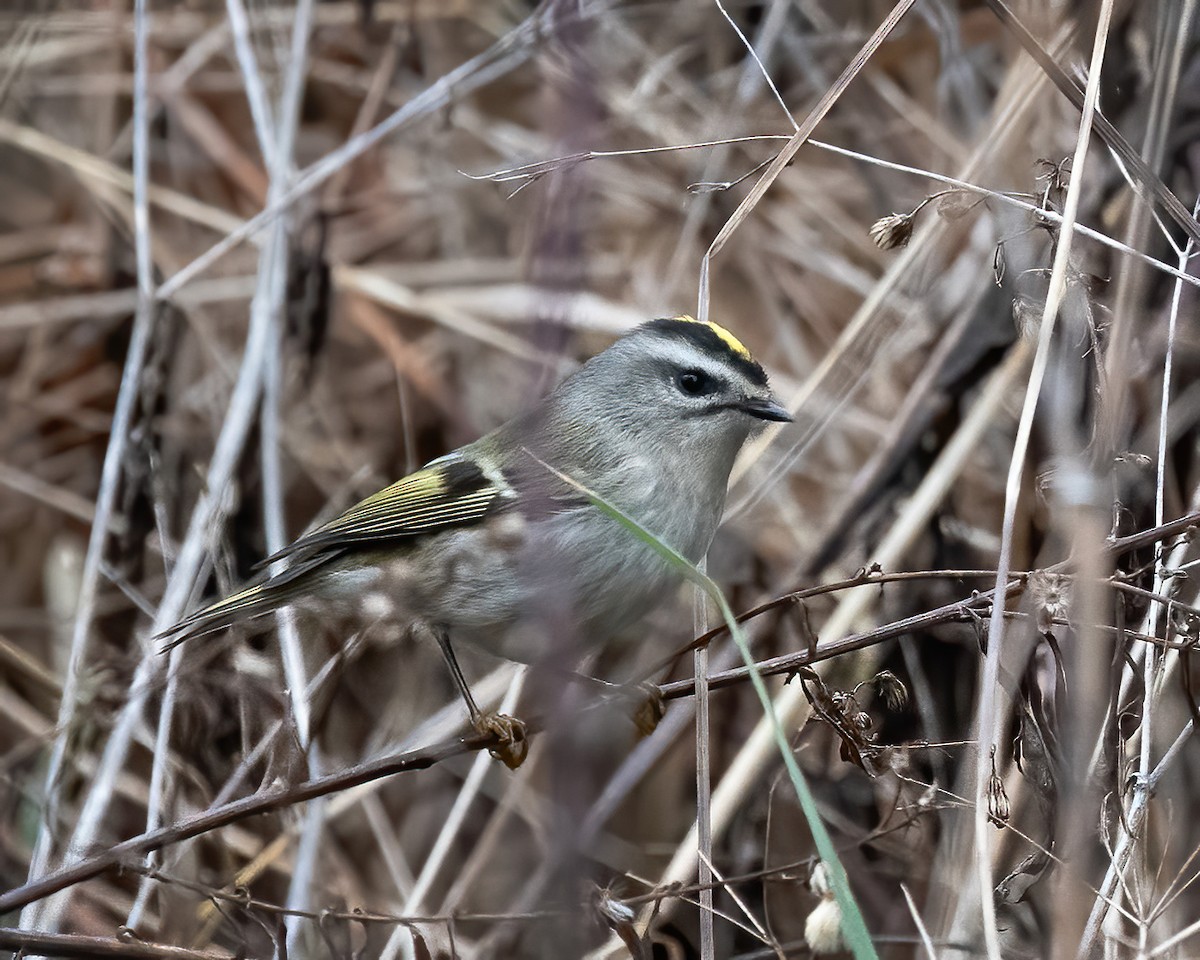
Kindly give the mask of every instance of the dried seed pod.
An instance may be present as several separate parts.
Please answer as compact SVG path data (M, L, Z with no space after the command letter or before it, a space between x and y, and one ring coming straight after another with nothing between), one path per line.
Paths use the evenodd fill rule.
M840 908L833 895L825 865L818 861L813 868L809 883L811 890L822 899L805 920L804 937L814 956L839 952L845 948L842 932L842 917Z
M876 220L868 232L872 240L880 249L887 250L906 246L912 235L915 222L914 214L892 214Z
M876 674L874 680L877 690L888 710L897 711L902 709L908 704L908 692L903 682L890 670L883 670Z
M1036 611L1037 629L1044 634L1051 631L1054 621L1068 618L1070 611L1070 592L1071 582L1068 577L1036 570L1029 578L1029 592Z

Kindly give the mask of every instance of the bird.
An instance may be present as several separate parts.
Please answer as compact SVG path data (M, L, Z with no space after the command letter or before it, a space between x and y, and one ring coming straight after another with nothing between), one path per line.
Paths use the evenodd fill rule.
M294 604L313 611L393 620L437 641L477 731L495 733L504 745L522 744L525 730L518 719L481 713L457 664L452 643L466 643L511 660L533 663L547 656L546 611L569 617L583 645L601 644L649 613L678 576L661 554L597 506L598 497L693 563L705 557L723 514L729 478L737 453L765 424L793 419L771 391L766 371L739 339L720 324L683 315L654 319L635 327L560 382L540 403L485 435L367 497L261 562L259 575L238 591L199 610L158 635L169 647ZM525 756L520 747L498 755L513 767Z

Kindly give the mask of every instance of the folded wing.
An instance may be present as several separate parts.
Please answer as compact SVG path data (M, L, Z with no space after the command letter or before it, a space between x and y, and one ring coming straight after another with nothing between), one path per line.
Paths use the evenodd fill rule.
M265 574L236 593L201 610L158 635L172 638L169 646L272 611L304 595L310 588L312 575L333 560L355 550L393 544L444 529L476 523L515 500L511 490L503 480L494 481L476 461L454 454L433 463L368 497L260 563L260 568L281 560L289 561L285 570L271 575Z

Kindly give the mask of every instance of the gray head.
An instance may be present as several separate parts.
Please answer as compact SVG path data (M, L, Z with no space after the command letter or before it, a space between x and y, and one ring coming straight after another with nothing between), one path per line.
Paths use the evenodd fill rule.
M743 442L767 421L787 421L792 418L771 394L766 373L736 337L716 324L683 316L653 320L634 329L569 377L549 396L545 412L555 424L555 436L570 436L581 467L601 467L613 450L629 450L629 443L613 444L614 432L643 450L654 449L665 455L681 456L693 463L703 459L726 474Z

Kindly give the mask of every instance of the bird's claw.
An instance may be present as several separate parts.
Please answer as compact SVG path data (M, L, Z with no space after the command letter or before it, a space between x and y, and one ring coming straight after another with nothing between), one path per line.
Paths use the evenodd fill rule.
M649 681L644 681L630 685L629 693L635 704L632 719L640 734L645 737L653 733L665 715L666 707L659 686Z
M529 747L525 722L514 717L497 713L478 715L473 724L478 733L497 737L500 742L489 748L490 755L504 763L510 769L516 770L527 757Z

